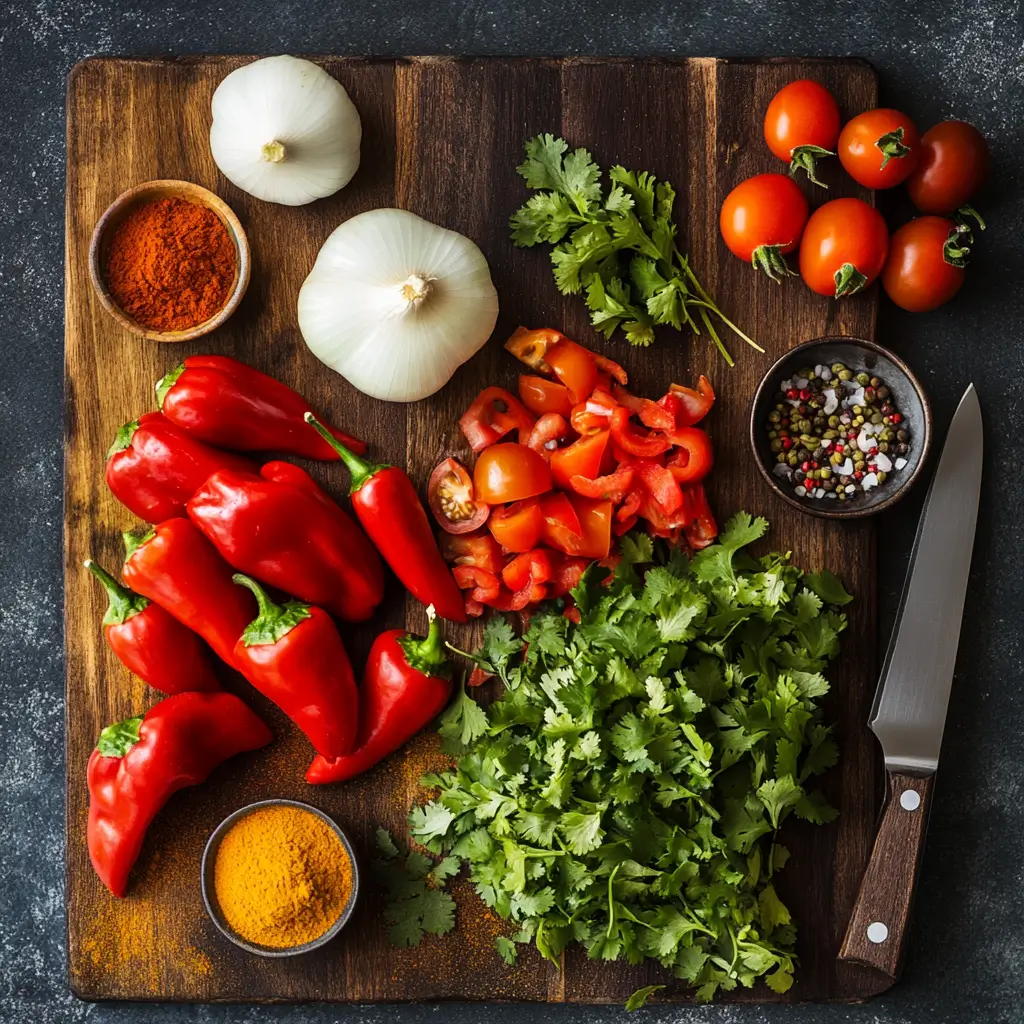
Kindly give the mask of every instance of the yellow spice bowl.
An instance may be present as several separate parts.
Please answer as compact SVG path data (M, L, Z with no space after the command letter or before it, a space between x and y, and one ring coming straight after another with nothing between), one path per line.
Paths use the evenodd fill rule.
M313 806L297 801L282 799L269 799L247 805L235 811L222 821L210 836L204 851L201 867L201 886L203 902L209 916L221 933L242 949L260 956L276 958L300 955L322 947L338 935L350 919L357 901L359 890L359 873L355 852L347 835L331 817ZM218 851L223 840L236 824L249 815L260 810L281 806L294 808L311 814L325 823L341 842L349 858L352 876L351 891L347 902L336 921L322 934L311 941L294 947L274 948L254 944L236 933L228 923L217 901L215 881L215 869Z

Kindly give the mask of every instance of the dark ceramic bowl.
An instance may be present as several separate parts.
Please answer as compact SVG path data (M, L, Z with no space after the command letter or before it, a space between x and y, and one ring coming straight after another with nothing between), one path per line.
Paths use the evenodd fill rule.
M251 953L265 957L278 958L300 955L322 947L333 939L346 925L357 902L359 887L359 874L354 850L345 832L325 813L305 803L284 799L270 799L245 806L230 814L211 834L203 854L201 869L201 883L203 902L210 917L219 930L236 945ZM240 819L258 810L274 806L291 806L310 813L322 819L340 839L348 854L352 868L352 889L348 902L335 923L317 939L299 946L281 949L255 945L242 938L229 927L217 902L214 881L214 867L219 846L224 837Z
M767 485L790 505L802 512L823 518L850 519L872 515L892 506L904 496L922 472L931 443L932 426L930 404L922 386L904 362L892 352L873 342L854 338L832 337L809 341L789 351L772 366L760 384L754 398L750 421L750 442L758 468ZM864 370L880 378L891 391L911 438L906 467L890 475L884 483L848 503L826 498L798 497L786 480L775 475L776 456L771 449L765 423L774 406L780 383L793 377L799 368L822 365L829 366L839 361L857 372Z

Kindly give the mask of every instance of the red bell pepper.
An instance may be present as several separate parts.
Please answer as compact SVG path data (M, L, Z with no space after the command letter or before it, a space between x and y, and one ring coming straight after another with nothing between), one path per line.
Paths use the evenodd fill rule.
M554 573L549 588L549 596L553 598L562 597L566 595L579 584L584 574L591 563L590 559L577 557L559 556L554 556L560 559L554 567Z
M335 461L339 458L332 448L306 429L303 418L311 409L309 403L290 387L244 363L226 356L212 355L196 355L188 357L156 384L157 402L166 416L194 436L210 444L241 451L275 451L313 459ZM329 427L331 435L351 450L360 454L365 451L365 443L336 428Z
M105 475L108 486L115 497L133 513L148 522L158 522L184 514L185 504L199 486L214 472L223 469L245 472L255 471L255 465L245 457L213 448L187 433L159 412L151 412L121 427L108 453Z
M352 752L357 738L359 700L354 676L348 656L333 620L321 608L291 599L283 605L274 603L256 581L242 574L235 574L234 582L249 589L255 595L259 609L257 616L247 627L235 645L234 656L236 665L249 682L283 711L308 738L317 752L328 757L339 757Z
M86 559L83 564L103 585L108 595L109 605L103 619L103 630L107 643L124 666L150 686L168 695L191 691L215 691L221 689L206 649L197 635L184 626L158 605L135 593L117 581L92 559Z
M274 738L265 723L236 696L227 692L211 693L186 692L166 698L141 717L128 719L104 729L89 761L87 775L89 794L88 844L91 861L101 881L117 897L126 895L129 875L139 855L148 826L175 791L204 782L215 768L230 757L265 746Z
M317 755L306 773L306 781L313 784L341 782L361 774L402 746L429 723L447 704L452 691L439 623L428 608L431 621L427 638L419 639L400 629L389 630L378 636L371 648L360 688L360 729L357 749L348 756L332 759Z
M613 514L612 502L605 500L593 500L575 496L570 499L580 524L582 535L577 535L548 521L545 527L544 542L555 549L571 556L598 559L607 557L611 546L611 526Z
M478 452L500 440L513 431L517 431L519 441L525 443L534 425L534 418L520 401L503 388L494 386L483 389L460 419L460 427L474 452Z
M323 607L345 621L357 622L369 619L384 596L384 572L379 556L361 529L301 468L286 463L271 462L256 473L219 472L212 475L192 497L187 506L188 516L231 566L304 601Z
M554 574L554 558L551 552L542 548L538 548L519 555L508 563L501 572L502 580L512 591L519 591L531 583L543 584L550 581Z
M634 471L629 464L622 464L614 473L592 479L582 476L576 475L571 478L571 485L573 490L584 497L595 498L606 498L616 504L621 503L632 488L634 477Z
M665 452L671 447L671 443L664 435L656 433L647 433L636 429L630 422L630 410L624 406L620 406L613 414L611 422L611 435L614 442L626 453L643 457L653 457Z
M701 375L696 389L689 388L675 384L670 385L670 395L675 397L679 404L676 420L678 426L689 426L697 423L709 412L716 399L714 391L710 382L705 376Z
M658 403L646 398L636 396L617 384L613 384L612 394L618 404L629 409L632 414L637 415L643 424L651 429L664 430L671 430L675 425L675 416L672 410Z
M654 459L636 457L625 464L632 468L643 489L657 504L662 513L670 515L680 509L683 504L683 494L679 484L671 472Z
M432 605L441 617L459 622L466 621L464 601L450 570L443 560L433 535L428 517L407 474L398 467L369 463L334 439L312 414L306 413L306 420L337 452L351 474L350 492L353 508L364 529L406 589L425 605Z
M122 571L123 581L133 590L161 606L177 620L203 637L221 659L235 668L234 648L238 639L254 617L257 604L251 595L233 583L231 567L188 518L175 518L162 523L142 538L125 537L132 545Z

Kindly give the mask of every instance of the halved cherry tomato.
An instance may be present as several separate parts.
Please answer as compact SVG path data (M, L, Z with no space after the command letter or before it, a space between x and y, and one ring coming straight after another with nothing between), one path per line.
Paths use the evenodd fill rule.
M918 165L906 182L909 195L915 206L925 214L951 214L960 207L969 202L988 176L991 160L989 148L984 137L974 126L962 121L950 120L934 125L921 137L921 155Z
M711 471L714 459L712 446L707 434L701 429L693 426L678 428L669 435L671 441L676 450L665 465L678 484L690 484L699 482Z
M572 436L572 429L564 417L558 413L546 413L538 420L528 438L520 441L546 459L550 459L551 453L558 448L558 441Z
M515 552L528 551L536 546L540 539L545 519L539 502L535 497L503 507L494 508L488 523L488 527L495 541L507 550Z
M478 499L491 505L522 500L542 493L551 489L552 475L545 460L536 452L521 444L501 443L485 448L478 457L474 470L474 483Z
M675 426L675 418L672 411L649 399L636 396L617 384L613 384L612 396L618 404L627 408L634 414L638 416L643 424L651 429L662 430L667 430Z
M557 378L568 388L574 403L584 402L593 391L597 381L597 365L591 352L579 345L567 339L561 339L545 353L545 361Z
M692 523L685 530L687 540L691 548L696 551L706 547L713 542L718 535L718 528L709 506L703 484L696 484L686 488L686 499L692 518Z
M577 475L571 478L572 489L577 493L585 497L597 499L604 498L609 500L616 504L622 502L631 489L634 478L634 470L628 465L620 465L614 473L592 479Z
M569 418L573 404L568 388L563 384L533 375L521 375L518 380L518 389L520 397L525 407L539 417L547 413L557 413Z
M471 597L475 600L485 603L497 596L500 588L500 580L495 574L476 566L457 565L452 570L456 583L461 590L471 590Z
M817 82L807 79L799 79L782 88L774 97L767 108L764 125L764 133L767 144L775 156L789 163L790 173L794 175L802 168L812 182L821 185L816 176L816 159L834 155L841 124L839 107L831 93Z
M574 430L583 437L609 428L612 415L619 404L611 394L596 388L585 401L574 406L571 412L570 421Z
M562 333L550 328L530 329L520 326L505 343L504 348L526 365L543 373L553 372L546 361L546 352L559 341L568 340Z
M488 387L480 393L460 420L460 426L473 451L478 452L495 443L512 431L518 431L521 441L529 436L534 424L534 419L523 405L505 389L498 387Z
M542 537L546 535L549 529L563 530L578 538L583 537L583 531L577 511L566 495L560 492L553 492L543 496L540 501L540 506L544 522L542 529Z
M670 515L678 510L683 502L683 495L679 485L670 471L655 460L643 458L634 458L627 463L634 471L645 493L653 499L665 515Z
M583 437L567 447L552 452L550 460L551 477L555 485L565 490L570 490L572 477L579 475L593 480L601 474L602 459L609 440L609 432L605 430L587 437Z
M570 501L577 515L582 529L582 536L574 535L564 528L553 525L550 519L546 521L543 539L550 546L568 555L596 559L606 558L611 548L611 526L613 515L612 502L605 500L592 500L573 495Z
M676 421L678 426L688 426L696 424L709 412L715 401L716 397L711 384L706 376L700 375L696 390L672 383L669 394L666 398L673 397L679 403Z
M630 423L630 410L620 406L613 415L611 426L612 437L619 447L628 454L644 457L656 456L668 450L671 445L667 438L660 434L641 432Z
M591 353L594 360L600 373L606 374L619 384L623 386L628 385L628 376L626 370L619 364L608 357L597 353Z
M483 530L473 534L453 535L445 534L440 537L440 550L445 561L454 566L472 566L484 569L493 574L500 572L505 560L498 542L487 532Z
M519 555L507 564L502 571L502 580L512 591L519 591L531 583L546 583L553 578L554 568L551 552L543 548L537 548Z
M474 531L485 523L490 513L489 505L475 499L474 484L466 468L458 459L448 458L441 462L432 472L428 485L428 503L435 520L449 534L462 534Z
M553 557L557 559L549 586L549 596L555 598L564 596L577 586L591 563L590 559L585 558L562 556L557 554Z
M838 141L838 154L843 167L854 180L868 188L881 189L891 188L907 179L915 169L920 158L920 137L915 126L908 116L892 108L877 108L857 115L844 126Z
M889 246L888 230L881 214L862 200L854 198L843 198L830 201L814 211L808 221L800 246L799 265L804 282L817 293L838 298L856 293L873 282L884 266Z

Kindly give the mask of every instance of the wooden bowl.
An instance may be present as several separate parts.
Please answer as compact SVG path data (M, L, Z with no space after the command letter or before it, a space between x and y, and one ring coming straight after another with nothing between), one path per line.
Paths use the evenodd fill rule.
M253 803L236 810L221 822L211 835L204 850L201 866L201 892L205 909L218 930L237 946L251 953L268 958L284 958L303 954L324 946L341 932L351 917L359 894L359 873L354 849L346 833L331 817L312 805L282 798L274 798ZM244 939L229 926L217 901L214 880L216 856L223 838L239 820L256 811L275 806L290 806L309 813L323 820L339 838L349 857L352 873L352 889L348 901L338 918L327 931L312 941L295 947L273 948L256 945Z
M932 425L930 403L922 386L906 364L893 352L871 341L846 337L825 337L806 342L783 355L768 371L758 388L752 404L749 430L751 446L757 466L765 482L788 504L803 513L829 519L852 519L870 516L891 507L905 495L922 472L931 445ZM907 465L865 495L859 495L854 501L844 502L823 498L799 497L773 471L777 460L771 449L765 423L775 404L780 382L790 379L800 367L830 365L840 361L854 371L864 370L880 378L890 390L910 434L910 449L906 455Z
M249 244L243 228L237 217L227 204L214 193L191 182L167 179L144 182L122 193L107 209L96 224L90 245L89 258L90 277L102 306L125 329L144 338L161 342L183 342L206 335L220 326L231 316L243 298L249 282L251 264ZM235 246L237 255L235 279L224 305L210 318L188 329L168 331L155 330L142 325L124 311L113 298L107 286L104 273L110 241L117 228L130 212L146 202L161 198L180 198L204 207L214 212L225 226Z

